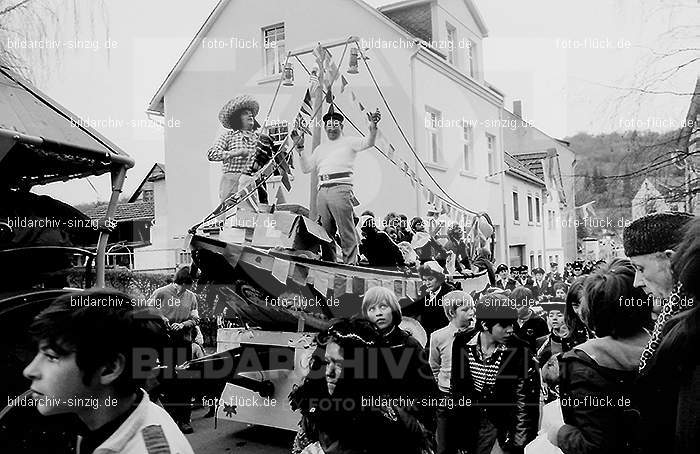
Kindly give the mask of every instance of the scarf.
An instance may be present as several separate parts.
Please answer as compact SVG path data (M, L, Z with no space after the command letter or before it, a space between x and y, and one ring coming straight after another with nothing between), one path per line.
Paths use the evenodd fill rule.
M661 313L657 319L652 333L650 338L640 357L640 365L639 367L640 373L644 371L649 363L661 342L664 327L670 319L682 310L681 303L682 283L678 282L672 291L667 301L664 305Z

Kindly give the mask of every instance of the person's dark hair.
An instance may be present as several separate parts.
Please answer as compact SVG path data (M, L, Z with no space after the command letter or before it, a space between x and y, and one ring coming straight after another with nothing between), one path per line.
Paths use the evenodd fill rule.
M575 311L574 306L579 306L582 302L583 285L587 276L578 276L571 285L567 293L565 313L565 322L568 328L573 332L581 329L585 329L585 325Z
M360 215L361 217L366 215L370 216L374 218L375 216L374 212L373 212L370 210L364 210Z
M478 303L475 307L476 326L483 331L482 322L486 325L486 329L490 332L497 323L504 327L515 324L518 316L516 309L512 307L512 304L509 298L502 294L493 293L482 295Z
M124 357L124 371L114 382L115 391L122 395L129 395L144 385L149 378L156 364L158 354L168 343L166 327L162 317L151 308L135 306L131 298L124 293L111 289L97 289L79 292L74 292L57 298L51 305L36 316L28 331L37 342L44 343L59 355L63 356L75 353L76 363L83 376L83 382L87 385L94 374L99 368L110 363L120 355Z
M239 110L239 111L234 113L231 117L230 124L230 129L235 130L242 130L242 122L241 118L243 110ZM260 128L260 125L255 117L253 117L253 126L252 130L254 131Z
M643 290L634 286L635 270L629 259L616 258L594 273L586 277L583 285L584 299L583 318L588 327L599 337L610 336L614 338L631 336L637 333L650 324L652 305Z
M533 303L533 295L531 290L523 286L518 286L511 291L509 298L514 302L516 307L519 308L526 305L529 306L532 301Z
M193 279L190 274L190 269L187 265L177 270L174 279L174 283L180 285L193 285Z
M561 289L565 292L567 292L567 286L564 282L558 281L554 283L552 287L554 292L558 291L557 290Z
M411 230L415 231L415 225L419 222L423 222L423 219L420 217L413 217L410 222L410 226Z

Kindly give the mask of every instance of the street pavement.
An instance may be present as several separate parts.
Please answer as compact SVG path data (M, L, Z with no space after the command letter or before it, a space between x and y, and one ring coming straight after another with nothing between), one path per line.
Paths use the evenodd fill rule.
M216 454L225 453L248 454L289 454L295 434L291 431L261 426L257 426L224 420L218 420L216 430L214 426L214 418L202 418L207 409L197 409L192 412L192 425L195 432L187 436L196 454Z

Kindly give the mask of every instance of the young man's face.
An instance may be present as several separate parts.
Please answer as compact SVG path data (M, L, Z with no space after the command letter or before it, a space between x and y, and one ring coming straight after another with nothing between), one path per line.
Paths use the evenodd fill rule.
M673 278L671 274L671 267L670 262L671 250L664 253L656 253L630 257L630 259L636 270L634 285L636 287L641 287L647 294L651 294L656 298L668 298L673 288Z
M333 394L342 373L342 363L344 359L341 347L336 342L331 342L327 344L324 357L326 366L325 375L329 396Z
M555 292L555 296L556 298L564 300L566 297L566 293L564 289L560 288L557 288Z
M583 271L583 269L581 268L574 268L573 271L574 275L577 276L577 277L582 275Z
M381 330L388 329L386 328L390 327L393 321L393 316L391 308L388 304L382 302L375 304L367 309L367 314L369 321L373 323Z
M65 413L79 413L87 407L83 406L70 405L79 402L85 404L94 400L92 390L83 383L83 374L77 365L74 352L67 355L60 356L44 342L40 342L39 351L32 361L23 371L24 376L32 381L30 389L34 392L33 397L37 402L37 410L43 415L51 415Z
M503 270L498 273L498 275L500 280L506 280L508 276L508 270Z
M325 125L324 125L327 136L330 140L335 140L340 137L343 129L343 125L340 121L333 119L329 119L331 120L326 121Z
M510 338L513 333L513 324L511 323L504 327L499 322L493 326L491 330L491 334L496 342L502 344L506 342Z
M548 313L548 320L550 325L552 329L559 329L564 323L564 315L561 311L557 310L550 310Z
M558 272L558 266L551 266L551 268L550 269L552 274L557 274Z
M466 328L470 326L474 320L475 310L473 307L467 304L463 304L460 306L456 307L453 320L455 325L460 328Z
M430 275L431 276L423 276L423 282L430 291L435 291L439 289L443 281L434 276Z
M544 274L540 273L535 273L535 275L534 276L537 282L542 282L544 278Z

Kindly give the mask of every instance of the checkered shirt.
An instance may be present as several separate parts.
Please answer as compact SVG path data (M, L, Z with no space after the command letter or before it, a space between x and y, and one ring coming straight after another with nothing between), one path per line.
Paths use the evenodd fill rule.
M256 146L258 138L258 134L254 132L245 132L238 130L234 131L228 130L218 137L208 152L208 159L211 161L223 161L223 173L244 173L250 164L250 160L254 158ZM246 150L247 154L243 156L229 156L230 152L241 149Z

